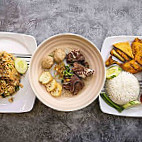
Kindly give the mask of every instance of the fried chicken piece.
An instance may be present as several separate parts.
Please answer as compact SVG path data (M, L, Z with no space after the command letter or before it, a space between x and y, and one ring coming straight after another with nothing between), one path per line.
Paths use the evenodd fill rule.
M138 63L142 65L142 50L140 51L135 55L135 59Z
M134 55L134 59L140 64L142 65L142 40L141 40L137 38L133 41L132 46L132 50Z
M120 63L112 59L112 56L110 56L106 61L105 63L106 67L107 67L114 64L118 64Z
M135 53L136 54L138 49L141 48L142 48L142 40L138 38L134 38L136 39L132 42L131 48L132 47L133 54L135 57Z
M139 72L142 71L142 66L138 64L135 60L130 60L132 61L129 61L123 64L119 64L119 65L122 69L126 71L134 74Z

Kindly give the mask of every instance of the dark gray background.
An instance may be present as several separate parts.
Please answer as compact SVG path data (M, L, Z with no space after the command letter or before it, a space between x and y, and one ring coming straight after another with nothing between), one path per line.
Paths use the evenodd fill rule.
M101 49L102 43L107 36L122 35L142 35L142 2L139 0L0 0L0 30L3 31L23 33L33 35L36 39L38 44L42 42L45 39L55 34L65 32L70 32L79 34L89 39ZM32 111L24 114L0 114L0 142L94 142L142 142L142 118L130 118L120 117L104 114L101 111L97 100L87 107L79 111L67 113L55 111L47 107L37 100L36 99L35 105Z

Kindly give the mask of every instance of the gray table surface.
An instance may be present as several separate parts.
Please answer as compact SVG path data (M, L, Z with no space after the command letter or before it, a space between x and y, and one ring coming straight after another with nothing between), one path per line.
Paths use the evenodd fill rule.
M77 33L91 40L100 49L105 38L109 36L120 35L142 35L142 1L138 0L66 0L0 0L0 30L3 31L30 34L36 38L38 44L42 42L45 39L55 34L66 32ZM0 114L0 142L72 142L142 142L142 118L131 118L121 117L104 114L101 111L99 107L98 99L87 107L79 111L71 112L58 112L47 107L37 100L32 111L27 113L19 114Z

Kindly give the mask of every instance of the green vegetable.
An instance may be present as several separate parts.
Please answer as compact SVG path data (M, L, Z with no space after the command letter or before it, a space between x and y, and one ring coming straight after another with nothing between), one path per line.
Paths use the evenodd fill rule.
M137 100L133 100L135 101L131 101L122 106L124 109L128 108L141 104L141 102Z
M51 57L55 57L53 55L49 55Z
M12 69L12 65L10 64L8 64L8 66L11 70Z
M6 97L4 93L1 95L4 99Z
M65 66L65 70L63 72L64 77L69 77L70 78L73 74L72 70L69 68L69 64L68 66Z
M19 90L19 86L17 86L19 85L15 86L15 91L17 92Z
M111 100L107 95L106 93L102 93L100 94L104 101L110 106L114 108L119 112L122 112L124 109L122 106L118 105Z
M22 74L24 74L27 70L28 66L26 61L24 59L16 58L15 63L15 67L18 72Z
M118 66L113 66L109 68L106 70L106 77L107 79L111 79L118 76L121 72L123 70Z

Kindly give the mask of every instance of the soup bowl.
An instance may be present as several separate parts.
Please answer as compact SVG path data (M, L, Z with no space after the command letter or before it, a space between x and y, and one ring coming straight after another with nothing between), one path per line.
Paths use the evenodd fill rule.
M59 111L73 111L81 109L87 106L93 102L99 95L101 90L103 87L105 80L105 66L101 55L99 50L97 49L96 45L87 39L79 35L75 34L66 33L64 34L59 34L51 37L47 39L40 44L35 52L32 57L29 69L29 78L30 84L35 94L40 101L47 106ZM47 92L45 87L39 82L39 77L43 71L41 67L41 62L43 57L53 52L55 49L60 48L69 48L67 47L71 48L70 47L74 49L79 49L81 52L85 57L85 58L88 62L91 68L95 70L94 75L91 76L89 81L87 84L79 94L70 96L68 97L63 96L59 97L54 97L49 93Z

